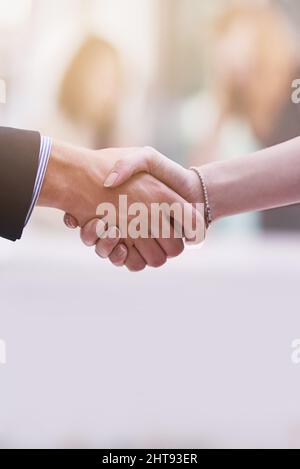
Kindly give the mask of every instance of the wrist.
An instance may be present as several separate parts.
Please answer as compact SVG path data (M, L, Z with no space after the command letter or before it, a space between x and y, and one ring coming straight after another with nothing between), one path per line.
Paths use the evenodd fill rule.
M183 192L182 193L183 197L188 201L194 204L203 204L205 199L204 198L204 193L203 188L200 182L199 177L196 173L196 172L190 169L186 169L186 176L187 186Z
M226 216L226 211L223 205L224 197L224 190L226 194L228 187L222 183L222 162L216 162L205 165L201 167L201 171L206 187L211 213L212 222L217 220Z
M210 204L207 187L206 184L205 180L204 180L201 168L193 167L189 169L197 176L199 185L201 189L202 209L206 226L207 230L209 228L213 221Z
M79 150L66 144L58 142L53 142L48 165L38 202L39 206L54 208L66 211L70 208L71 202L74 199L75 195L74 187L78 186L75 181L79 180L79 174L82 173L82 158L79 154Z
M216 162L196 168L190 170L190 180L193 176L193 185L199 188L194 192L197 198L196 202L200 203L205 205L206 214L208 226L213 222L225 216L226 216L226 209L224 205L224 188L226 191L226 183L222 182L224 178L222 171L222 163Z
M54 142L52 149L46 174L38 203L41 206L59 209L74 216L82 227L88 221L96 216L97 206L105 199L105 190L103 186L106 176L111 168L111 164L105 152L97 152L90 150L78 148L64 143Z

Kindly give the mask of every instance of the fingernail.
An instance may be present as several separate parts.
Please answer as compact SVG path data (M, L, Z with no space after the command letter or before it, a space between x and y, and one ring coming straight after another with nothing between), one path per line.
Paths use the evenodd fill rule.
M71 229L75 229L79 226L77 225L73 221L72 217L71 217L68 215L66 215L64 220L67 227Z
M103 186L108 188L113 186L117 180L119 176L120 175L116 172L112 172L105 181Z

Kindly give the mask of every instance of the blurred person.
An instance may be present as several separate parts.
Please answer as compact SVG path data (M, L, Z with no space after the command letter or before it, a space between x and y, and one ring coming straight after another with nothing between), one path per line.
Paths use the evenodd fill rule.
M213 160L222 156L222 147L219 152L218 144L222 136L222 132L231 121L248 126L253 138L260 147L272 145L271 139L275 139L276 135L271 136L287 103L291 103L291 85L294 78L297 74L299 64L292 35L285 20L277 9L271 6L258 6L254 3L244 2L225 7L224 11L214 22L214 28L212 51L212 92L210 97L215 104L210 108L214 111L214 125L212 129L205 129L211 135L202 135L200 127L200 140L201 156L203 162ZM285 140L296 136L287 136ZM281 143L277 141L272 144Z
M82 42L67 65L57 88L55 95L56 102L51 113L50 118L44 125L57 139L72 142L76 145L94 149L118 146L119 135L118 120L124 92L121 60L118 52L113 45L100 37L89 35ZM64 235L58 220L58 214L45 210L36 210L33 219L33 226L40 230L55 232L60 236Z
M293 36L283 15L270 4L261 6L255 2L245 2L225 6L223 13L214 20L213 31L213 43L211 48L212 74L210 92L202 93L188 102L183 112L183 128L187 147L191 149L190 163L203 163L217 159L226 159L238 154L244 154L280 143L299 135L298 124L300 116L300 108L291 103L291 85L299 69L299 63L294 44ZM247 230L257 227L259 219L247 216L230 221L232 229L236 229L236 225ZM290 209L294 215L292 218L300 228L299 209L294 207ZM274 214L268 214L264 217L271 218Z
M89 36L82 44L72 59L65 72L58 94L59 107L72 126L74 133L82 134L83 138L88 140L88 146L92 148L104 148L116 146L117 136L117 125L123 91L123 82L121 62L117 50L109 43L103 39L95 36Z

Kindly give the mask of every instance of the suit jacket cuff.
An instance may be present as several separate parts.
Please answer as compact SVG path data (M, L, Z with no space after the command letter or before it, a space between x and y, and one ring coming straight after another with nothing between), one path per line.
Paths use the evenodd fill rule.
M21 238L24 226L31 202L38 168L39 155L41 138L38 132L27 131L0 127L0 232L0 236L13 241Z

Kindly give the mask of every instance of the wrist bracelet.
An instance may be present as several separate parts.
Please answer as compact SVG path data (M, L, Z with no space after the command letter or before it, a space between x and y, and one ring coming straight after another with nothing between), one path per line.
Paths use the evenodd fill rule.
M199 178L203 190L204 198L204 212L206 227L208 229L212 223L212 213L211 208L209 202L208 190L201 172L200 169L195 167L191 167L190 170L195 172Z

